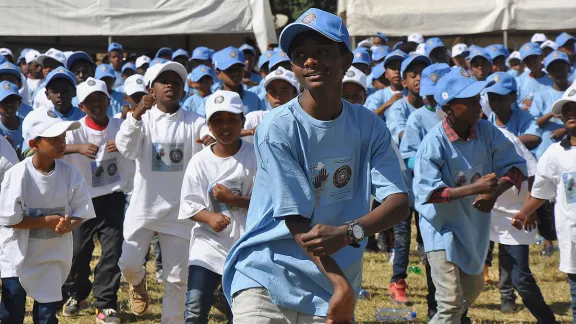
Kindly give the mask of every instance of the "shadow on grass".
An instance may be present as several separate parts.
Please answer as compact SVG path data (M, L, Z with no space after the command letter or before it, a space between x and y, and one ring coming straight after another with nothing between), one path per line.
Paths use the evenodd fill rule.
M569 302L556 302L549 304L550 307L554 313L554 314L565 313L569 311L570 311L571 303Z
M123 324L124 323L136 323L144 321L150 321L154 323L160 323L161 319L161 314L157 313L151 313L140 316L136 316L136 315L129 313L124 312L120 313L120 318Z

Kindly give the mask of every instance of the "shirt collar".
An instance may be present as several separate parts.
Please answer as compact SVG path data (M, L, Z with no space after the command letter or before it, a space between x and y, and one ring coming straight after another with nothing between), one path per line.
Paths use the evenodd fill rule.
M450 125L446 117L442 121L442 126L450 142L456 142L457 140L468 141L472 139L476 139L478 138L476 128L475 126L471 126L470 129L470 133L468 139L461 139L459 136Z
M156 121L163 119L169 119L173 118L177 119L181 119L184 112L181 106L179 108L174 114L165 113L159 110L155 104L149 112L150 113L153 120Z
M566 150L568 150L572 148L572 145L570 140L571 136L569 134L567 137L560 142L560 146L561 146Z

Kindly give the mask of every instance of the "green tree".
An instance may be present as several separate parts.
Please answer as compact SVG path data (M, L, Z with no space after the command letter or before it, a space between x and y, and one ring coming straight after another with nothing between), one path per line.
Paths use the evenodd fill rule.
M289 22L296 20L300 15L310 8L313 7L332 13L336 13L337 7L337 0L270 0L271 9L273 14L282 14L286 15L290 18Z

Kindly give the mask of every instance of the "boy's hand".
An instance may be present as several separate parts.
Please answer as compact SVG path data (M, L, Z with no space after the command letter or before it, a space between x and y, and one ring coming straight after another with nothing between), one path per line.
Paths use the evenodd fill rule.
M476 188L475 192L477 194L492 194L497 192L498 188L498 179L495 173L490 174L486 175L483 176L472 185Z
M528 215L525 212L521 211L514 215L510 224L519 230L521 231L523 227L526 231L531 231L537 227L536 217L535 213Z
M141 100L137 107L135 108L133 113L132 116L137 120L141 120L141 116L147 111L151 109L156 103L156 100L154 96L150 95L144 95Z
M329 302L329 308L327 314L327 324L353 324L353 319L356 301L356 297L353 289L347 281L344 283L334 285L334 292Z
M568 133L568 129L564 127L563 127L552 131L551 132L552 135L551 138L558 141L564 138Z
M216 142L216 141L213 137L209 135L206 135L201 138L202 139L197 139L195 143L202 144L205 146L211 145L211 144Z
M72 226L71 221L68 215L64 216L66 217L61 217L60 220L59 224L56 227L55 231L60 234L62 235L72 231Z
M398 92L400 93L394 93L390 99L389 99L388 103L392 104L397 101L397 100L402 99L403 95L402 92Z
M78 153L82 154L90 159L95 159L97 154L99 150L99 147L93 144L79 144L79 148Z
M110 153L114 152L118 152L118 150L115 143L115 140L111 140L106 143L106 152Z
M125 105L122 107L121 114L121 119L125 120L127 116L128 113L132 111L132 110L129 105Z
M473 207L480 211L487 213L491 211L493 208L495 204L498 197L497 195L493 194L482 194L475 199L473 203Z
M525 99L522 103L523 106L522 107L523 110L529 110L530 106L531 107L533 100L531 99Z
M57 228L61 221L62 217L58 215L47 215L49 216L44 216L44 219L47 224L47 228L49 228L57 232Z
M220 184L217 184L213 186L212 192L214 196L218 201L228 204L232 204L233 201L236 197L228 188Z
M230 218L227 216L223 214L219 213L214 213L214 217L210 217L209 224L214 231L216 232L220 232L226 228L230 223Z
M338 227L327 225L322 225L318 224L311 229L308 233L302 235L301 237L303 244L307 251L315 256L330 256L349 244L348 241L348 227L345 225Z

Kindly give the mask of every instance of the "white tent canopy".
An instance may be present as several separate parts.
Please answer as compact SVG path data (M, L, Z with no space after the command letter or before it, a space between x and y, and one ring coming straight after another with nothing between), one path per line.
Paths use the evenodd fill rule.
M277 43L273 17L268 0L141 0L77 0L71 1L25 0L14 1L0 0L0 12L2 12L3 25L2 34L6 36L133 36L156 35L197 34L215 33L220 34L253 32L260 49L264 51L269 43Z
M551 30L572 29L576 28L576 0L445 0L441 1L433 0L405 0L396 2L376 0L338 0L338 14L345 15L349 33L354 36L372 35L379 31L392 36L401 36L416 32L427 35L459 35L511 30Z

